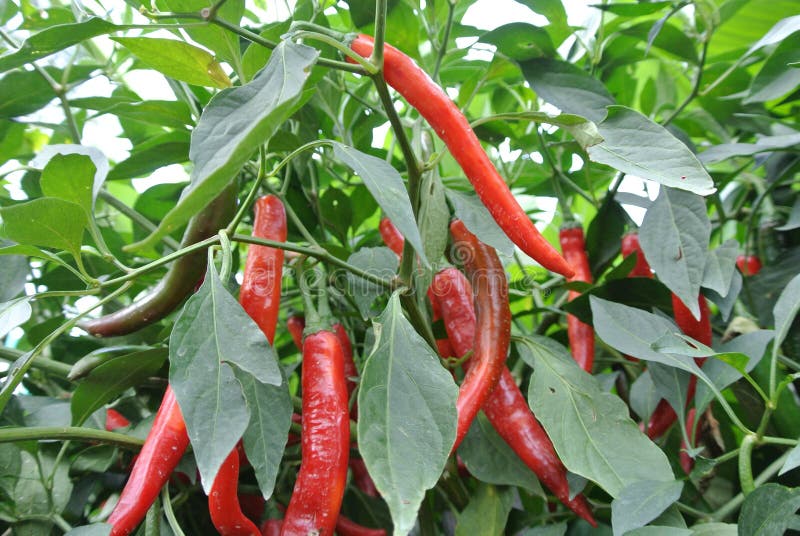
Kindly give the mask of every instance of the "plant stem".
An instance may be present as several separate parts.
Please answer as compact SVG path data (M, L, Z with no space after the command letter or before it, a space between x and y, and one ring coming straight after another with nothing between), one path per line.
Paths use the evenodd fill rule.
M376 0L375 4L376 8L375 17L375 27L373 40L374 45L369 64L376 68L378 73L383 73L385 35L387 8L387 0Z
M753 434L749 434L744 437L739 450L738 467L739 473L740 485L742 492L745 496L752 492L755 488L753 480L752 467L752 453L757 437Z
M176 536L185 536L175 516L169 494L169 486L164 486L162 489L162 503L165 516L170 527L175 535Z
M34 361L33 368L47 372L62 378L66 378L71 369L70 365L47 358L41 357ZM0 359L10 362L14 362L26 354L20 350L9 348L4 346L0 346Z
M56 439L74 440L90 442L99 442L118 446L130 450L138 450L144 444L144 440L128 435L96 429L80 427L24 427L0 428L0 443L15 442L37 440L52 440Z
M438 52L432 76L433 81L438 81L439 74L443 58L447 51L447 45L454 19L455 1L453 0L447 2L448 8L448 14L443 37Z
M666 126L674 120L698 94L702 79L703 70L705 65L710 39L708 38L704 40L699 61L698 70L690 93L678 107L662 122L662 126Z
M769 465L759 476L754 479L754 486L757 487L763 484L778 473L792 451L788 451L781 456ZM710 520L720 521L724 520L727 516L736 511L744 501L745 497L742 492L737 495L710 516Z

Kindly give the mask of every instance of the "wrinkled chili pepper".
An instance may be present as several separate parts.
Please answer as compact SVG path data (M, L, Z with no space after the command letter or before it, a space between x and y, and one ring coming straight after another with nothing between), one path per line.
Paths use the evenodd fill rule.
M320 536L333 535L346 484L349 451L350 425L348 415L348 400L344 369L343 350L336 334L331 331L321 330L304 337L303 343L302 378L302 413L301 464L290 502L287 509L281 533L285 536L316 534Z
M386 45L384 49L384 60L383 71L386 82L403 96L428 122L443 141L463 170L482 202L507 236L528 255L547 269L569 277L573 275L573 268L541 234L514 197L509 188L488 157L465 117L449 97L411 58L392 46ZM367 59L372 53L375 44L372 38L363 34L358 36L349 44L353 51Z
M758 274L762 268L762 264L758 256L752 255L739 255L736 260L736 265L744 276L753 276Z
M205 248L181 257L174 262L161 281L144 297L122 309L99 318L81 322L77 325L94 336L103 337L119 336L131 333L160 320L167 316L181 304L186 297L190 295L206 272L207 254ZM230 222L235 212L237 187L235 182L223 190L211 203L189 221L181 242L183 248L213 236Z
M457 448L478 412L496 385L503 370L510 341L511 316L508 298L508 286L504 268L494 249L478 240L460 220L454 220L449 227L457 248L462 248L465 270L475 292L475 322L477 326L472 346L473 354L465 364L466 374L460 387L456 405L458 417L457 432L453 450ZM438 297L443 316L450 303L449 293ZM437 284L437 290L451 290L441 289Z
M592 276L587 255L583 229L579 226L563 227L558 235L563 254L575 270L575 275L567 280L570 282L578 281L592 283ZM581 368L587 372L592 373L595 349L594 331L592 326L581 321L575 316L567 313L568 340L571 352L575 360ZM574 290L569 290L567 300L571 301L580 296L581 292Z
M707 346L712 346L712 332L710 320L710 312L706 298L701 294L698 299L701 315L699 320L695 319L690 311L676 295L672 294L673 314L676 323L683 333ZM677 419L676 413L667 401L662 399L655 408L647 427L648 438L655 439L662 436ZM694 397L696 389L696 376L691 376L688 383L686 404L688 405ZM695 358L696 363L700 366L704 363L705 358Z
M243 308L259 327L272 346L274 339L280 305L282 271L284 256L283 250L259 245L251 245L248 249L239 301ZM235 447L223 462L209 492L208 501L212 522L222 536L246 536L258 534L258 527L242 512L237 493L239 473L239 453ZM255 204L253 236L284 243L287 235L287 224L285 210L281 201L274 195L259 197Z
M132 533L144 518L148 510L170 477L189 444L189 438L181 412L171 387L167 388L151 429L140 452L118 502L106 523L112 525L111 536L126 536Z
M596 527L596 523L584 497L580 494L570 500L566 470L559 459L549 438L530 410L524 397L507 367L503 366L499 381L481 408L496 431L520 458L555 495L560 500L577 514ZM449 289L448 293L435 293L436 299L442 300L441 306L443 318L449 339L457 356L463 356L472 351L476 328L471 285L464 275L453 269L447 269L437 274L441 290Z

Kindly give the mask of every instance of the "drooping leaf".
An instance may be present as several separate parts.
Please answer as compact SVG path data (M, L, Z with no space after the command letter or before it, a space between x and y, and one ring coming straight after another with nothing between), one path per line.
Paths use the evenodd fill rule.
M20 244L54 248L68 251L75 257L80 256L80 248L85 227L88 223L86 213L82 207L72 202L56 198L41 198L17 205L0 208L0 216L3 220L0 229L1 235Z
M697 298L702 281L706 262L706 252L710 241L711 226L702 198L689 192L667 188L662 188L654 204L646 213L639 232L640 242L646 258L658 277L689 309L697 319L700 315L699 306Z
M612 523L615 536L622 535L628 531L642 527L658 517L665 509L679 499L684 484L679 481L666 482L662 481L639 481L626 486L612 503Z
M172 78L191 84L218 88L222 89L231 86L230 80L213 55L191 44L171 39L136 37L118 37L112 39L121 44L142 61L154 69Z
M608 114L598 126L598 131L605 141L588 148L590 158L594 161L608 165L624 173L655 181L663 185L693 192L699 195L709 195L715 191L712 179L697 158L685 144L676 138L665 128L657 124L642 114L630 108L615 105L608 107Z
M395 534L405 535L413 528L417 512L426 491L435 485L441 474L455 438L457 388L450 375L439 363L439 357L416 332L402 314L399 297L395 292L384 312L374 324L376 343L364 367L358 397L359 418L358 423L359 448L371 476L391 512Z
M747 104L755 102L763 102L778 98L800 86L800 70L786 67L790 63L800 61L800 30L795 33L785 38L772 53L751 83L748 96L743 102Z
M502 536L505 532L506 523L513 504L513 496L511 490L498 488L488 484L481 484L464 510L460 513L455 532L455 536L467 536L477 534L489 536Z
M206 107L197 126L192 134L190 157L194 165L190 184L176 207L167 214L158 227L148 238L130 246L132 250L151 247L165 235L175 230L206 205L227 185L259 146L267 141L292 112L301 95L308 74L318 55L318 51L310 47L284 41L274 51L267 66L250 82L244 85L224 90L217 94Z
M732 279L736 270L736 258L738 254L739 244L734 240L728 240L717 248L708 252L703 276L702 287L713 290L721 296L725 297L731 288Z
M616 395L603 392L595 380L579 368L567 350L550 339L541 337L525 337L518 347L522 358L535 369L527 398L533 411L553 442L556 452L568 470L595 482L613 497L618 497L624 488L635 482L650 480L669 482L674 480L671 468L663 452L638 430L638 426L630 419L627 407ZM627 445L625 449L616 448L621 444Z
M486 208L476 196L472 196L453 190L447 190L447 197L453 206L456 217L464 222L465 226L481 241L493 247L506 256L511 256L514 251L514 245L494 220Z

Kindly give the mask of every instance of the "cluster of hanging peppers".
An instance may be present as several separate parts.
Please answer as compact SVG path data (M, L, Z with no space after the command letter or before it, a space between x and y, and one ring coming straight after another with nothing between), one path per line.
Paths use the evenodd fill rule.
M331 534L381 536L385 530L364 528L339 514L350 468L354 482L367 496L380 496L361 458L351 457L350 420L358 420L358 408L349 402L359 381L350 339L343 325L330 319L322 296L319 315L307 299L305 316L291 315L285 325L302 355L301 383L302 411L293 417L302 432L290 436L289 442L301 442L301 465L283 519L253 520L244 513L237 489L240 467L248 464L243 449L234 447L223 463L209 492L208 507L213 524L223 536ZM566 471L549 438L530 409L506 363L512 333L506 272L494 249L478 240L459 219L449 225L453 242L464 251L464 272L451 266L436 273L428 291L433 321L443 322L447 336L436 341L441 356L461 359L464 372L456 403L457 429L452 451L456 451L479 411L483 411L499 435L562 503L596 527L589 504L582 494L571 496ZM406 55L387 44L384 51L383 76L431 126L447 146L498 225L519 248L548 269L566 277L568 282L593 283L582 227L573 225L562 228L559 238L563 257L535 228L487 156L463 114L440 87ZM114 536L130 535L142 520L189 445L189 436L173 391L168 386L151 429L118 502L108 520ZM206 252L199 251L176 261L160 284L147 296L115 313L81 324L84 329L97 337L127 334L168 315L195 289L205 270ZM274 341L280 308L283 250L254 244L248 251L239 300L242 307L261 329L271 345ZM213 235L234 216L236 189L231 185L189 223L181 246L191 245ZM253 236L284 243L287 236L286 214L280 199L270 195L256 200ZM569 345L577 365L591 374L595 351L594 328L568 313L566 320ZM673 294L674 320L684 333L705 345L711 345L709 310L705 298L699 296L700 320L694 319L685 304ZM677 419L675 411L662 399L644 429L650 438L660 437ZM622 239L622 256L637 255L631 276L653 277L635 233ZM386 217L378 227L385 244L400 257L403 253L404 238ZM358 35L349 46L363 58L372 55L374 43L370 36ZM120 413L108 409L106 427L110 430L130 424ZM747 276L760 270L758 259L742 257L737 263ZM697 420L691 409L686 428L693 433ZM691 459L684 452L680 462L689 472ZM694 396L695 380L690 381L687 405ZM568 300L576 299L582 292L570 287Z

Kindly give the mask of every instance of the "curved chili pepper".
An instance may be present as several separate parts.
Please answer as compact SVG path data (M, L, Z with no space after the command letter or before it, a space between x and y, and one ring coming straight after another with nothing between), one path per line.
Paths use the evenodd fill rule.
M105 431L113 431L120 428L126 427L130 425L130 421L123 415L113 408L108 408L106 414Z
M301 442L302 461L281 532L283 536L304 536L311 534L326 536L333 534L345 489L349 452L350 426L348 415L348 399L345 379L343 350L336 334L330 331L323 330L304 337L301 377L303 430Z
M283 250L252 244L248 249L239 301L243 308L259 327L271 345L274 339L280 304L282 271L284 255ZM222 536L241 536L258 535L258 528L241 510L237 492L239 473L239 454L235 447L223 462L209 492L208 501L212 522ZM275 195L267 195L258 199L255 204L253 236L280 242L285 242L287 234L287 225L284 205Z
M94 336L103 337L119 336L131 333L162 319L175 310L194 289L206 271L207 255L206 250L202 249L181 257L174 262L162 280L144 297L118 311L98 318L80 322L78 326ZM182 248L201 241L214 235L232 219L236 208L236 197L237 189L235 181L223 190L212 202L190 220L184 233L181 244Z
M736 260L736 265L744 276L752 276L759 273L762 267L759 257L754 255L739 255Z
M567 260L574 268L577 273L567 281L580 281L592 284L592 276L588 260L583 230L580 226L562 228L559 234L559 238L563 254ZM592 326L581 321L575 316L567 313L567 321L569 345L574 359L585 372L592 373L595 349L594 331ZM580 291L570 290L568 294L568 300L571 301L580 295Z
M340 536L386 536L386 530L382 529L371 528L365 527L357 523L342 515L340 515L337 520L336 527L336 533Z
M549 438L530 410L524 397L508 369L504 366L497 384L488 397L482 408L495 430L547 487L567 506L595 527L596 523L584 497L580 494L570 500L566 470L559 459ZM440 272L434 279L438 289L446 292L436 292L435 297L439 300L448 336L457 356L463 356L472 351L476 328L475 314L473 308L471 284L459 270L447 269Z
M371 477L368 472L364 461L360 458L351 458L349 464L353 474L353 480L358 488L367 495L373 497L378 497L379 493Z
M637 257L635 266L628 275L630 277L645 277L652 278L653 276L651 269L645 257L639 241L638 234L634 232L623 235L621 242L621 251L623 258L635 253Z
M701 315L699 320L695 319L690 311L676 295L672 294L673 314L676 323L683 333L693 338L706 346L712 346L712 332L710 320L710 312L706 298L700 294L698 301ZM676 413L667 401L662 398L651 416L647 429L647 434L650 439L655 439L662 436L677 419ZM695 396L697 378L693 375L689 380L687 388L687 400L687 406ZM700 367L704 363L705 358L696 358L696 362Z
M443 141L468 178L482 202L507 236L528 255L547 269L569 277L573 275L573 268L541 234L516 200L509 188L488 157L465 117L449 97L411 58L392 46L386 45L384 49L384 77L387 83L401 94L428 122ZM353 51L366 58L372 54L374 43L372 38L363 34L358 36L349 44Z
M305 321L303 316L297 315L292 315L287 320L287 328L298 350L302 350L303 331L305 327Z
M379 232L386 246L390 248L398 257L402 256L404 245L404 237L389 219L385 217L381 219L379 226Z
M283 521L279 519L270 519L265 521L261 526L261 536L280 536L282 527Z
M171 387L167 388L151 429L140 452L118 502L107 522L112 525L111 536L126 536L132 533L144 518L148 510L170 477L189 444L189 438L181 412Z
M457 431L453 451L457 448L478 412L496 385L503 370L510 341L511 316L508 298L508 286L504 268L494 249L479 241L460 220L454 220L449 227L457 247L463 248L464 266L475 292L475 320L477 327L472 345L473 354L465 364L466 374L460 387L456 404L458 416ZM449 304L448 298L444 297L439 301L443 316Z

